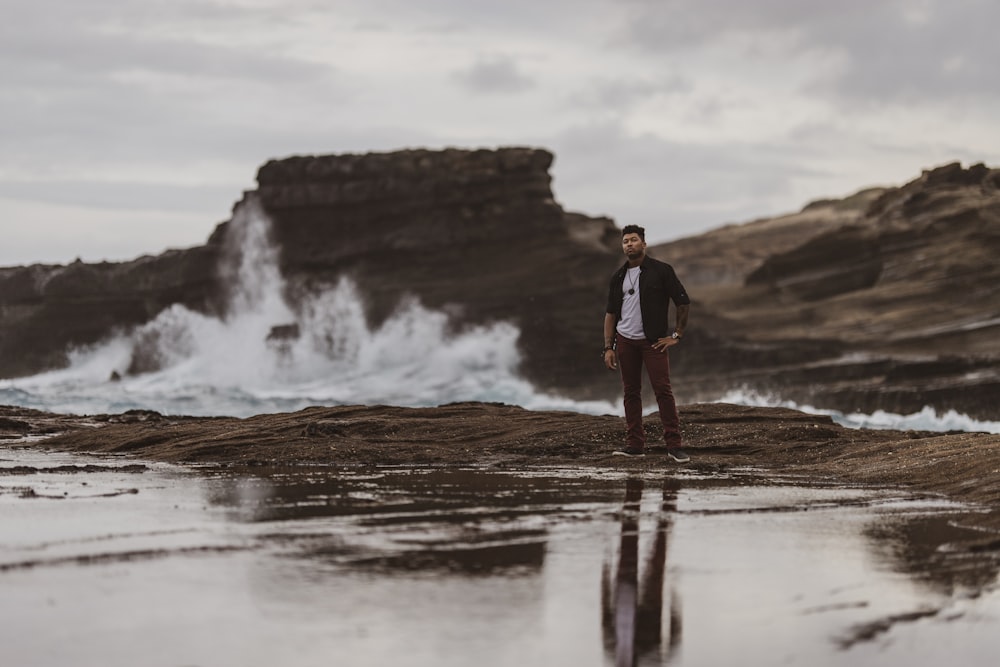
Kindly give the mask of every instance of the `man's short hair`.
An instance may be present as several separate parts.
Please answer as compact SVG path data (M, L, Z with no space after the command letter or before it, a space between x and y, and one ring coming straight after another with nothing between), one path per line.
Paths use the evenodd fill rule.
M639 235L640 239L645 242L645 231L644 227L634 224L630 224L623 227L622 232L622 238L626 235L634 233Z

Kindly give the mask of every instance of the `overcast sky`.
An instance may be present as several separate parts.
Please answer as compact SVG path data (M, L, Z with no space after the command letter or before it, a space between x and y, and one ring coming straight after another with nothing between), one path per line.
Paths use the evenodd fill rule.
M903 183L930 167L956 160L1000 166L999 2L981 0L505 0L4 0L0 36L0 266L41 262L119 260L203 243L267 160L293 155L453 147L542 146L555 152L553 192L565 209L645 225L652 243L677 238L730 223L797 210L811 199L847 195L865 186Z

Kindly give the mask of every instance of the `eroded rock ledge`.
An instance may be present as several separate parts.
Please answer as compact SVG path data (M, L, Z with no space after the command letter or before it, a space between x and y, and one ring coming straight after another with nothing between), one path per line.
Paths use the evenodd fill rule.
M652 251L671 258L681 276L689 276L688 290L699 299L690 344L676 366L687 382L687 401L709 398L719 390L717 377L725 377L730 384L798 401L844 411L913 413L932 405L940 414L950 409L986 420L1000 420L1000 309L995 292L1000 272L1000 169L954 163L927 171L903 187L866 190L846 199L815 202L799 213L716 230L702 236L659 246Z
M623 440L623 422L619 417L536 411L494 403L460 403L431 408L375 406L314 407L293 413L266 414L244 419L164 416L154 412L138 411L115 415L81 416L57 415L20 408L0 407L0 444L30 435L49 435L30 446L100 454L126 454L140 459L187 463L262 465L324 464L338 466L416 465L452 465L620 467L638 471L669 471L678 469L655 445L645 459L624 459L611 455ZM985 505L993 522L1000 507L1000 435L851 429L834 424L829 418L786 409L713 403L681 406L682 432L693 461L686 468L715 473L747 467L841 483L904 487L917 492L945 494L957 500ZM660 436L656 414L645 420L651 444Z

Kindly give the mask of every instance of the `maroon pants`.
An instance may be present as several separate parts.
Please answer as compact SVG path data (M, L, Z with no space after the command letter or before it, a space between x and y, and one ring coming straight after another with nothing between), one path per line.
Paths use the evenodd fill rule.
M626 447L642 449L645 444L642 415L642 366L645 365L657 402L663 429L664 440L668 448L680 447L682 443L679 427L679 418L669 376L669 356L667 351L656 351L648 340L633 340L617 335L617 355L622 377L626 426Z

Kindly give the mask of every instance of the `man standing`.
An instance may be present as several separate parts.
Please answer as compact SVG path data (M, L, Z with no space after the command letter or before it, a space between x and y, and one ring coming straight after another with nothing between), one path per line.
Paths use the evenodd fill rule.
M604 326L604 362L609 370L621 369L626 425L626 446L614 454L643 457L645 450L645 437L642 414L642 367L644 364L658 404L668 456L676 462L688 462L689 458L682 448L678 414L670 382L668 349L680 342L687 324L690 299L671 266L647 256L644 227L629 224L622 229L622 246L627 262L611 276ZM669 306L671 299L676 307L676 321L673 330L669 333Z

